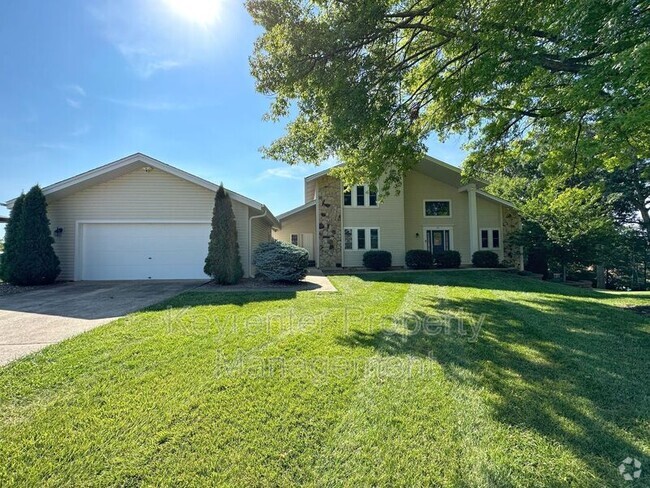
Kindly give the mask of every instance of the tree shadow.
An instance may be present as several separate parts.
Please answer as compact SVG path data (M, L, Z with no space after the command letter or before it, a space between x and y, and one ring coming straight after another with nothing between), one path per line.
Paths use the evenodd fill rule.
M189 307L202 306L234 305L240 307L253 303L288 300L295 299L298 294L294 291L278 291L264 292L244 291L212 292L191 290L187 292L167 300L148 307L145 311L156 311L180 308L184 309Z
M627 456L643 458L640 439L648 435L641 430L650 413L650 378L646 360L650 346L647 320L630 312L597 302L585 306L585 302L558 293L508 301L486 297L467 299L425 296L416 304L417 310L399 318L400 323L412 326L395 329L386 328L372 332L356 329L337 340L348 346L375 349L379 354L425 358L442 366L446 378L480 392L494 419L504 424L532 430L569 448L603 479L616 479L616 465ZM471 341L471 327L482 326L476 341ZM511 289L511 283L505 282L502 289ZM546 292L545 283L539 285Z
M588 288L574 287L560 283L555 283L518 275L510 271L472 270L443 270L408 272L361 273L353 275L364 281L375 282L385 282L454 286L469 288L549 294L566 296L587 297L592 297L600 299L612 299L625 298L646 299L650 302L650 295L641 293L628 292L624 293L616 293Z

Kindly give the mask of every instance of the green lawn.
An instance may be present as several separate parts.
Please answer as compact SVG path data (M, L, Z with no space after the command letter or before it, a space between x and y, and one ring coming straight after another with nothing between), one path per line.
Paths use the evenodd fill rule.
M332 277L338 293L205 294L187 293L147 311L134 314L0 369L0 486L268 485L499 486L650 486L650 320L623 308L650 303L650 294L601 293L539 282L501 272L454 272L374 274ZM641 479L626 483L616 469L628 455L645 463Z

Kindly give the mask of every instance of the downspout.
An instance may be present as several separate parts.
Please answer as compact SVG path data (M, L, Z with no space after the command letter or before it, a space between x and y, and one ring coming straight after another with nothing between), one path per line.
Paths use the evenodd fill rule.
M252 277L252 258L253 254L252 243L252 223L253 219L262 218L266 217L268 213L268 209L264 206L262 206L264 211L262 214L249 217L248 234L248 245L249 249L248 258L248 271L249 277Z

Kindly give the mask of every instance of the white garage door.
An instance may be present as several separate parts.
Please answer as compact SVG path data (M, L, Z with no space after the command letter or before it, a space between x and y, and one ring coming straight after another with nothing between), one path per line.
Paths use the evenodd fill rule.
M204 261L207 253L210 230L210 224L204 223L90 223L81 225L81 280L136 280L159 279L202 279L207 278L203 271Z

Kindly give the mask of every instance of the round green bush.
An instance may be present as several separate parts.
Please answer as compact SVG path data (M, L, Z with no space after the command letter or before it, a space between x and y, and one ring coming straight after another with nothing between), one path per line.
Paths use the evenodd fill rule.
M472 256L472 262L475 267L484 268L494 268L499 267L499 259L498 255L494 252L490 251L476 251Z
M405 263L408 268L413 269L429 269L433 267L434 260L432 253L426 250L418 249L407 251L405 257Z
M307 274L308 262L308 251L302 248L288 243L277 241L273 241L260 244L255 251L253 259L253 264L256 269L256 274L265 279L272 281L297 282L304 278Z
M461 257L458 251L451 250L447 250L436 254L435 259L435 263L436 267L441 268L459 268L461 263Z
M374 270L385 270L390 268L392 264L392 254L387 251L376 250L374 251L368 251L364 253L363 258L363 263L365 267Z

